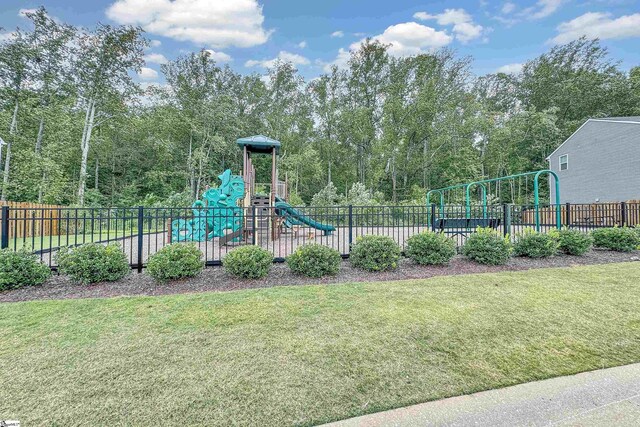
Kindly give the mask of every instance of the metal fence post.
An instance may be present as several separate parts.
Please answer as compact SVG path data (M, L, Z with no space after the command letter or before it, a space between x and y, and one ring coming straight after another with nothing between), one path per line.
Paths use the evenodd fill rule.
M510 205L506 204L503 204L503 234L505 237L511 234L510 232L511 224L511 212Z
M567 228L570 228L571 220L571 205L568 201L565 206L566 211L565 214L565 219Z
M349 253L351 252L351 248L353 240L353 206L349 204L348 209L348 247Z
M256 245L256 209L255 205L252 205L251 208L252 228L252 245Z
M143 206L138 206L138 228L137 251L138 249L137 258L137 269L138 273L141 273L143 268L143 243L144 221L144 210Z
M3 250L9 246L9 207L7 206L2 206L2 214L1 233L2 233L0 246Z
M627 206L626 202L621 202L621 220L622 226L626 226L627 224Z
M436 211L436 206L435 204L431 204L430 211L431 209L430 216L430 223L432 232L435 232L436 230L436 217L435 219Z

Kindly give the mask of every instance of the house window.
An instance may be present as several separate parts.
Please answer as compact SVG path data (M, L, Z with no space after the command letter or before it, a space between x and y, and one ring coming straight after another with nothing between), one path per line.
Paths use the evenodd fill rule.
M568 168L568 154L564 154L566 155L561 155L559 158L559 170L562 171L567 170Z

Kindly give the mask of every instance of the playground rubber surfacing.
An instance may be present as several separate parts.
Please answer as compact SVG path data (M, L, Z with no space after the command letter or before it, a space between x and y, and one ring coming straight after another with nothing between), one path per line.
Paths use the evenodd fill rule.
M144 295L152 296L161 295L206 292L216 292L286 286L333 284L337 285L348 283L424 279L437 276L514 271L542 268L552 268L640 261L640 252L622 253L600 250L593 250L582 256L559 255L545 259L512 258L504 266L484 266L457 255L447 266L424 266L418 265L407 259L401 259L398 269L384 272L368 272L352 267L348 261L344 261L338 274L318 279L309 278L293 274L285 264L274 264L267 278L256 280L247 280L235 278L228 275L223 268L217 267L205 269L198 277L164 283L158 283L145 273L139 274L134 272L119 281L85 285L72 283L66 276L53 275L43 286L27 287L0 292L0 302L11 302L50 299L98 298L105 297Z
M256 236L255 244L272 252L275 258L284 259L302 245L314 243L330 247L337 250L342 254L349 254L349 227L337 227L333 233L327 235L311 227L299 227L294 230L287 230L274 240L267 236ZM351 237L354 242L361 235L383 235L392 238L400 247L404 249L407 239L413 235L430 230L428 225L416 225L411 227L391 227L365 226L351 227ZM251 244L252 240L241 244L232 244L220 245L220 238L216 237L210 240L202 241L184 242L196 246L203 254L204 260L210 265L217 265L228 252L241 245ZM147 233L143 235L142 250L143 265L147 263L149 257L171 243L168 229L157 233ZM133 265L138 258L138 235L109 241L119 244ZM51 250L39 254L41 261L47 264L56 265L55 261L56 247ZM460 245L463 241L464 235L452 236ZM103 241L99 243L106 244L110 242Z

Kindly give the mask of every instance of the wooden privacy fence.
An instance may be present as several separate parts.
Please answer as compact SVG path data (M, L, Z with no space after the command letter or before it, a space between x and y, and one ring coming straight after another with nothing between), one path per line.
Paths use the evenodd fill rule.
M60 213L63 206L57 205L22 202L0 201L0 207L5 206L9 207L8 238L19 237L21 238L58 235L60 231ZM0 221L2 221L3 210L0 208ZM4 232L0 228L0 236Z
M579 226L602 227L625 226L634 227L640 225L640 201L627 201L629 202L611 203L573 204L566 203L560 206L562 222L562 226ZM556 224L556 206L539 208L540 224ZM532 207L523 212L523 221L527 223L535 223L535 209Z

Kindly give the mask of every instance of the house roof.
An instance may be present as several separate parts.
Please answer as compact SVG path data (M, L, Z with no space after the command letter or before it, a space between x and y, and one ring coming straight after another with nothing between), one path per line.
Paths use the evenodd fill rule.
M624 117L615 117L595 118L591 118L587 120L550 154L546 158L547 161L583 128L586 124L591 122L600 123L614 123L624 125L640 125L640 116L628 116Z
M237 144L242 147L246 146L249 151L263 153L270 153L274 147L277 155L280 149L281 143L278 141L267 137L263 135L255 135L250 137L240 138L236 140Z

